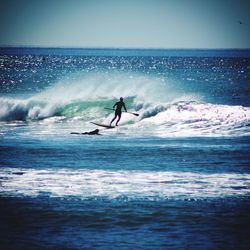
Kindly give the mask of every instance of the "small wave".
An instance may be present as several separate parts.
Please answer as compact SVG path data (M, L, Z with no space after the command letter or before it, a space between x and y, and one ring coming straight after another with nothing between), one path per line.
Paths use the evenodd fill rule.
M250 189L250 174L225 173L211 174L201 174L189 172L181 173L183 172L158 171L120 171L98 170L79 170L63 169L57 170L15 169L4 168L0 170L0 177L1 181L0 192L2 195L15 196L37 196L43 193L49 194L51 196L56 197L75 196L83 198L100 197L107 197L111 199L122 197L133 199L166 199L170 198L183 199L187 199L191 198L198 199L249 195Z

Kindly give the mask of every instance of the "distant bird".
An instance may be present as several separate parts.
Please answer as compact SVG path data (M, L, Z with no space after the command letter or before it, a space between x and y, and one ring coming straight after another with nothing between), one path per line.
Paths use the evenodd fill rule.
M241 25L248 25L240 20L237 22Z

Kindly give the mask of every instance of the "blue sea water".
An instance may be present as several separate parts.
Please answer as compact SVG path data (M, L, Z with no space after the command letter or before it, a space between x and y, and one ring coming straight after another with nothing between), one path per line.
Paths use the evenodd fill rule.
M147 50L83 49L1 48L0 63L0 242L1 249L249 249L250 219L250 156L250 50ZM100 136L76 135L70 132L85 132L98 128L90 122L109 124L114 112L104 108L111 108L120 96L124 97L128 111L139 114L139 116L123 112L119 126L113 129L100 128Z

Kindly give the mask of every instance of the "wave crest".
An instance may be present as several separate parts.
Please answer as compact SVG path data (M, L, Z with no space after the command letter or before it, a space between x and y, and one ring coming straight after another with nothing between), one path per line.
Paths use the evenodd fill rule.
M1 98L0 101L0 121L15 121L38 120L57 115L61 108L60 105L54 103L50 103L45 101L28 99L29 100L15 99L5 98Z

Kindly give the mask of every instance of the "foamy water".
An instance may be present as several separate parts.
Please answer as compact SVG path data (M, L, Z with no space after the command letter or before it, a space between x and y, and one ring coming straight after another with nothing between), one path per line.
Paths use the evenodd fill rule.
M124 171L94 170L78 170L62 169L58 170L14 169L16 170L6 168L0 170L0 176L1 184L0 191L2 195L15 196L36 196L44 194L54 197L76 196L81 198L102 197L106 197L111 199L122 197L132 199L169 199L167 198L186 199L223 198L233 196L250 196L250 174L225 173L213 174L201 174L189 172L148 171Z

